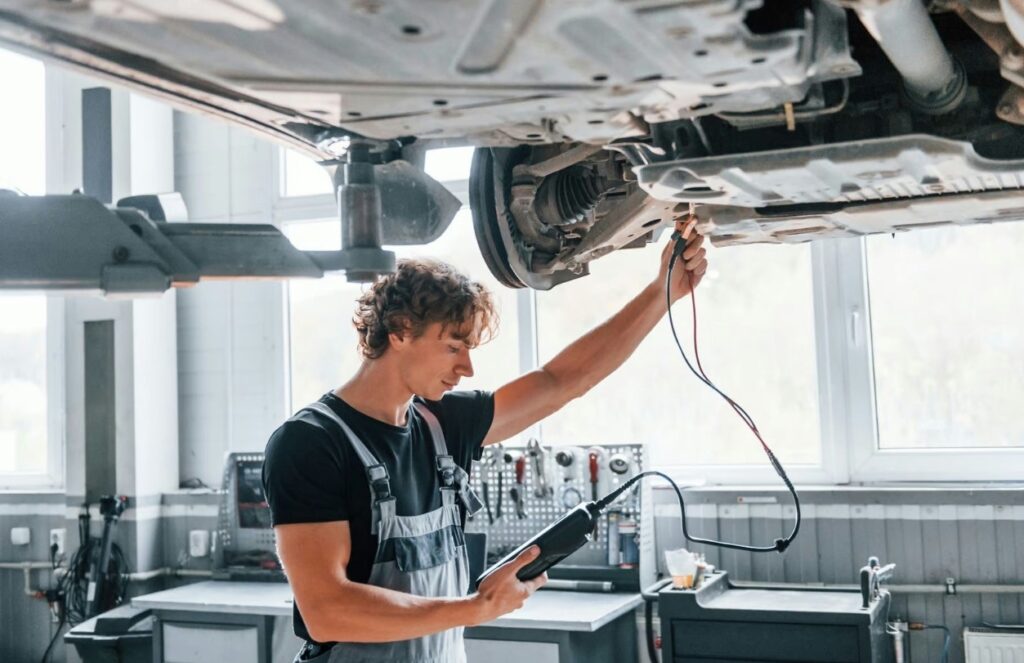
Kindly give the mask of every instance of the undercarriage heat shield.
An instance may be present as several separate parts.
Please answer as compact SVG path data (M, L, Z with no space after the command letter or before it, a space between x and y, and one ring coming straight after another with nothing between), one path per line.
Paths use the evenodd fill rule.
M641 165L634 168L641 188L659 200L697 203L703 231L718 245L765 242L778 243L892 232L935 225L985 223L1024 218L1024 160L996 160L980 157L969 143L919 135L768 153L743 154Z

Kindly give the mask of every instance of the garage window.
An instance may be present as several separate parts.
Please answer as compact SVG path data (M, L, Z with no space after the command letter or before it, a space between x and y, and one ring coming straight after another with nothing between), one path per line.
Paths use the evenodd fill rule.
M50 300L44 295L0 292L0 488L24 488L55 487L59 482L61 459L59 408L53 407L63 364L59 335L61 330L59 300ZM38 61L0 49L0 78L10 94L0 110L0 188L36 196L45 192L45 81L43 65Z
M0 189L12 189L30 195L39 195L45 192L45 114L44 69L41 62L8 51L0 50L0 77L7 92L4 102L0 107Z
M873 237L867 242L875 384L880 449L938 448L961 449L1024 447L1024 421L1018 409L1024 398L1024 262L1020 259L1024 241L1024 226L1008 224L931 230L894 237Z
M851 470L856 474L877 478L1019 479L1019 467L1024 458L1024 422L1019 413L1024 396L1024 263L1019 259L1024 249L1024 224L995 224L975 226L938 228L891 236L873 236L864 242L869 317L865 322L871 345L863 350L872 369L862 386L874 415L875 430L865 431Z
M333 188L328 172L313 159L305 154L291 150L280 149L280 196L285 197L300 197L305 196L328 195L332 194Z
M0 298L0 475L18 476L43 474L48 470L47 417L46 335L47 317L45 297L5 295Z
M768 442L787 466L819 466L822 462L810 249L809 245L731 247L726 250L709 249L709 272L697 292L700 361L712 381L750 412ZM724 478L736 478L746 465L756 472L765 462L761 446L723 400L699 382L686 368L671 336L666 318L614 375L543 423L544 440L558 444L648 442L653 463L683 477L697 466L720 466ZM642 249L620 251L595 262L590 276L537 295L537 314L541 362L549 360L571 341L600 323L639 292L645 280L656 276L663 244L661 240ZM679 338L693 363L691 300L683 298L673 309ZM703 477L711 476L705 467L696 471Z

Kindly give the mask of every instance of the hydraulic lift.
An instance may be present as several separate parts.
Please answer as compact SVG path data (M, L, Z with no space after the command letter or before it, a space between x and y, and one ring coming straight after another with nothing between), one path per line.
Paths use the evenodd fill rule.
M364 282L395 269L395 254L381 247L428 243L441 236L461 206L457 197L407 159L416 159L417 152L398 141L379 141L350 136L324 135L317 140L338 157L321 163L332 173L341 227L340 251L299 251L271 224L235 224L189 223L185 201L177 194L131 196L110 206L110 104L97 103L98 88L83 91L83 153L85 192L66 195L26 196L0 189L0 289L86 291L125 296L162 292L172 287L188 287L204 279L321 277L327 272L345 272L347 280Z

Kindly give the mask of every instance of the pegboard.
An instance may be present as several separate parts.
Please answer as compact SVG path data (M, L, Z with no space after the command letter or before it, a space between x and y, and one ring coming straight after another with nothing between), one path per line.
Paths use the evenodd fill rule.
M489 522L486 507L467 522L466 531L487 533L488 563L496 561L563 515L577 503L592 501L594 497L589 468L590 452L598 453L597 499L603 497L646 467L645 446L637 444L543 447L543 482L538 470L536 447L510 447L492 446L484 449L482 459L474 464L470 483L480 499L485 498L483 483L487 482L490 510L495 522ZM642 480L611 505L599 521L597 533L591 541L561 563L559 567L619 568L620 559L612 559L618 546L614 540L609 556L609 512L620 521L627 520L636 523L640 565L653 548L649 541L653 533L642 507L644 503L649 503L650 490ZM523 517L518 517L510 491L514 485L523 492ZM522 485L516 486L515 459L521 455L527 458ZM628 459L628 469L619 475L608 466L613 458ZM571 453L573 462L567 467L555 462L558 452ZM497 517L499 473L502 477L501 518ZM545 485L550 488L539 495Z

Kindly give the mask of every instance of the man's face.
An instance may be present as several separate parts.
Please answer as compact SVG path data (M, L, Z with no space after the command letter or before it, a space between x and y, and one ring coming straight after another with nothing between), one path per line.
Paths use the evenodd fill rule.
M407 385L413 393L429 400L439 400L444 393L455 388L463 377L471 377L474 373L469 351L477 344L478 335L475 321L458 327L452 326L445 327L442 323L433 323L427 326L423 334L417 337L406 336L401 342L392 348L400 352L400 369Z

